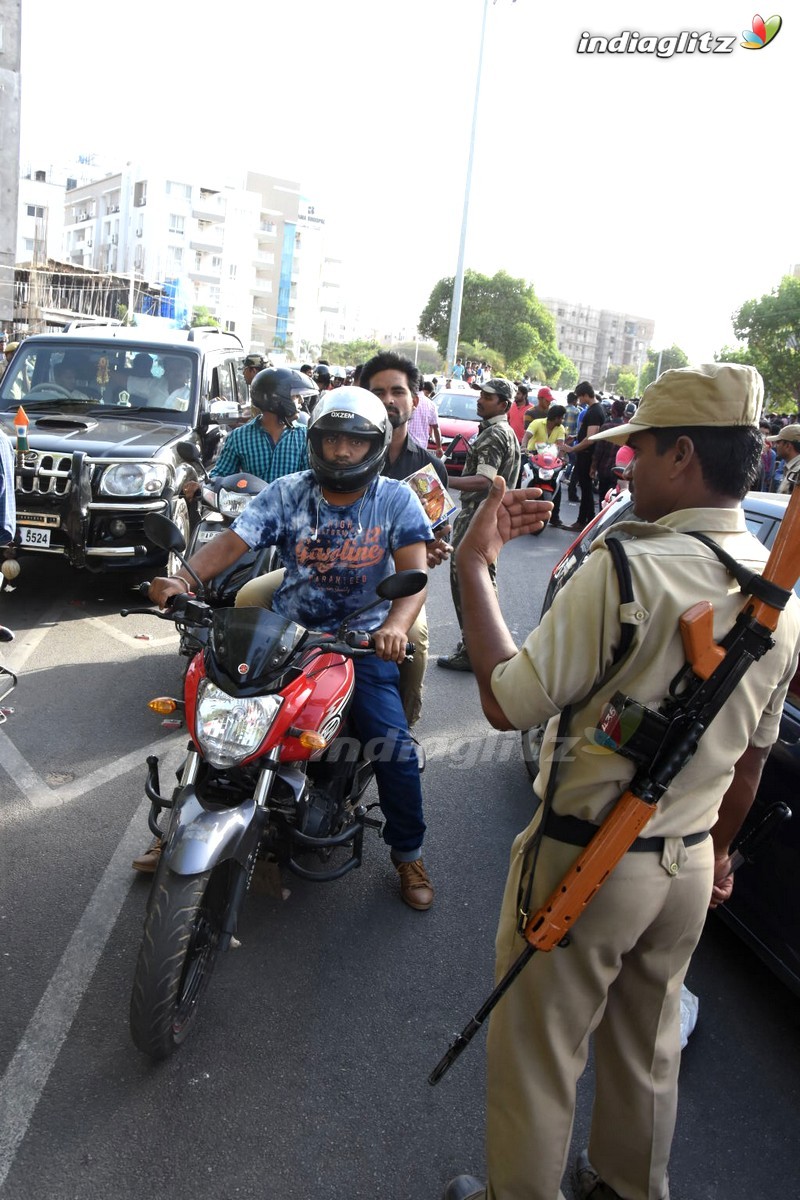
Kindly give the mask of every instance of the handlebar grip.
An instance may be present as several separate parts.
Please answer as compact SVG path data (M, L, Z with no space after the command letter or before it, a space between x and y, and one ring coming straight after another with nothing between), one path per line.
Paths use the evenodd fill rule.
M411 642L406 642L406 657L408 658L412 657L415 653L416 649L415 643Z
M150 581L143 581L135 588L136 592L140 595L146 597L149 595L149 590L151 585Z

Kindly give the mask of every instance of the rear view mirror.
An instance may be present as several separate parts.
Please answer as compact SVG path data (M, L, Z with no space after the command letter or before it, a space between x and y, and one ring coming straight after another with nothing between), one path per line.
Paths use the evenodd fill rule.
M397 572L389 576L380 583L376 590L381 599L392 601L417 594L427 586L428 579L426 571L414 569Z
M147 513L144 518L143 526L147 538L161 549L182 554L186 548L185 539L175 523L161 513Z

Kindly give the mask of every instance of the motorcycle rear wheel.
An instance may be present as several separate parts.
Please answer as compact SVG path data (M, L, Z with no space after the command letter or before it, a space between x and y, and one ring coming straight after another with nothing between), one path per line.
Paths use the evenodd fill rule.
M135 971L130 1008L130 1032L137 1048L154 1060L163 1060L173 1053L185 1040L198 1014L200 1001L207 986L218 955L221 926L230 890L230 871L227 862L196 876L177 876L162 861L155 877L144 925L143 936Z

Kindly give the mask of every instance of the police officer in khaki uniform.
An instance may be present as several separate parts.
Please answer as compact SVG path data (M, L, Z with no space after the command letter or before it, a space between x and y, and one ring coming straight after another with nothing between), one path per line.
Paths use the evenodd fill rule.
M461 492L461 510L453 521L452 546L456 548L464 536L477 509L490 490L493 480L500 474L509 487L514 487L519 477L520 461L520 447L517 437L507 419L513 400L514 391L511 382L502 378L494 378L482 383L477 402L477 411L481 421L478 434L469 447L462 476L449 478L448 489ZM437 665L448 669L471 672L470 661L462 638L452 654L438 657ZM453 558L451 562L451 590L459 627L463 629L459 582ZM487 563L490 582L496 591L496 562Z
M779 434L765 438L766 442L774 446L777 456L784 464L783 474L777 492L784 494L791 493L797 485L800 478L800 425L792 424L784 427Z
M800 607L794 596L779 621L775 647L751 667L663 798L646 829L576 923L567 947L536 955L507 992L491 1017L488 1044L487 1147L488 1183L462 1175L447 1185L445 1200L558 1200L568 1158L577 1086L594 1035L596 1086L590 1141L575 1165L575 1195L594 1200L668 1200L667 1169L677 1104L681 985L710 904L723 903L732 890L729 847L749 808L768 752L777 735L786 689L796 666L800 635ZM535 527L539 506L496 485L461 544L458 556L466 640L485 712L494 727L520 729L548 721L535 793L544 798L553 766L560 712L569 705L565 747L550 794L553 804L541 830L541 810L514 844L496 943L499 979L525 946L516 930L539 841L529 912L545 901L632 778L634 765L593 736L603 707L616 690L658 707L685 660L678 625L680 615L700 598L712 601L716 641L733 625L744 598L714 552L687 532L702 531L742 564L760 572L767 551L746 529L740 501L758 470L761 441L757 426L764 385L754 368L729 363L667 371L649 387L629 423L598 435L634 449L630 473L637 523L617 524L631 570L634 601L621 604L618 576L602 538L519 651L510 637L485 571L506 541ZM626 654L614 659L625 623L635 631Z

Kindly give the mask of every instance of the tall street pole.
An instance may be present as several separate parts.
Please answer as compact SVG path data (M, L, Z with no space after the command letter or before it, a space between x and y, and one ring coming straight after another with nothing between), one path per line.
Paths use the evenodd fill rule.
M484 4L474 101L472 126L470 139L458 260L454 284L446 360L446 375L449 376L456 361L463 294L465 253L470 195L474 156L486 27L489 0L484 0Z

